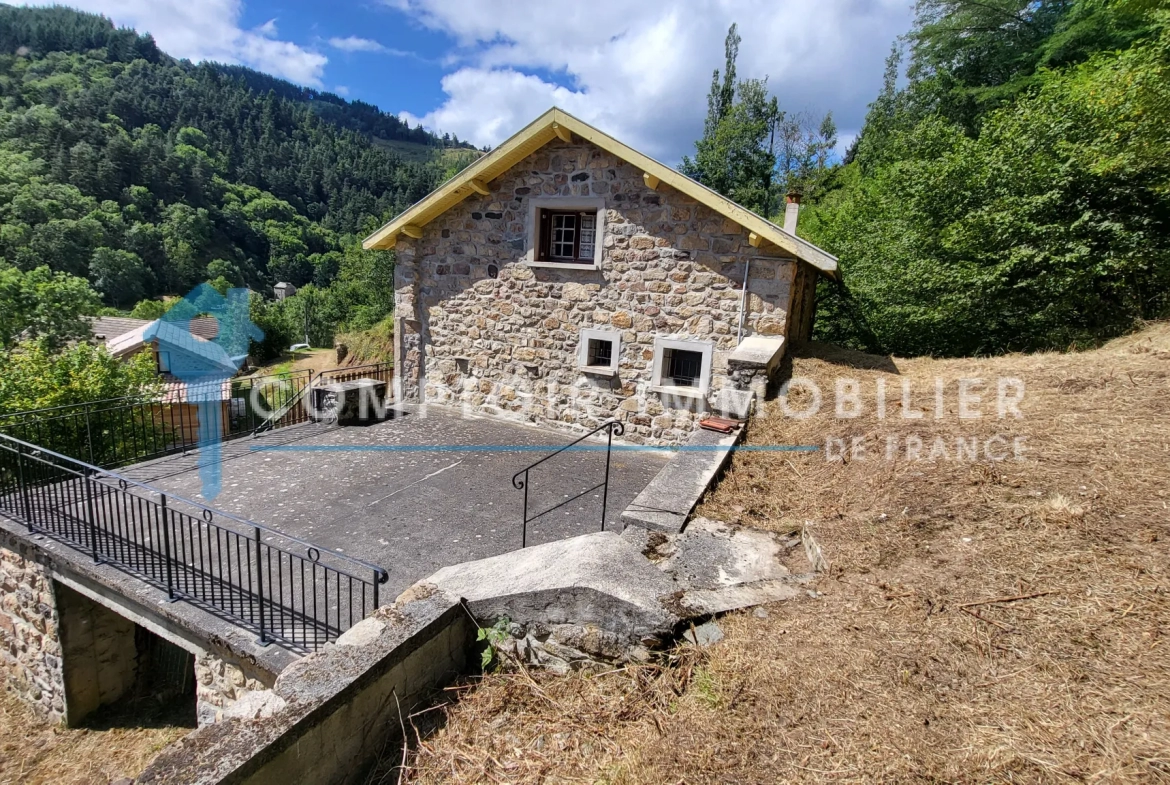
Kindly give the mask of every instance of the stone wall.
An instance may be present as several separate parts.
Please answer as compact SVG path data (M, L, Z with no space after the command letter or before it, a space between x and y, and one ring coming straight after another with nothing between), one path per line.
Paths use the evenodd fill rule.
M43 716L53 721L65 719L65 687L61 665L62 654L52 581L45 568L27 554L0 547L0 661L6 686Z
M788 330L797 262L776 249L754 249L744 228L664 184L656 191L645 186L641 171L591 144L549 144L490 183L491 195L470 197L424 227L421 239L399 238L395 283L398 324L396 351L400 399L460 405L529 422L594 427L614 417L627 422L626 438L635 442L678 443L689 435L706 403L681 397L672 399L651 390L655 338L713 342L711 394L729 384L726 357L736 347L745 269L751 262L743 334L784 335ZM531 232L529 202L538 195L605 199L601 270L532 267L524 263ZM596 376L578 369L578 334L584 328L610 330L622 335L617 377Z
M247 671L239 664L230 663L212 654L204 652L196 655L195 664L196 691L198 724L202 726L222 721L225 713L251 694L270 688L275 680L271 675L261 671Z
M62 584L54 582L54 592L60 628L61 659L65 688L66 721L74 727L99 707L112 704L133 691L139 676L139 660L136 642L136 624Z

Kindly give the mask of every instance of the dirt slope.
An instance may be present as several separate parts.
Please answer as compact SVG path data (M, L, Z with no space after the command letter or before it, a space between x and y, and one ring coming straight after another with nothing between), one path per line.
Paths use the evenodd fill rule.
M703 652L680 650L668 667L644 666L596 677L493 675L460 695L443 730L423 741L411 758L409 775L418 781L678 783L812 781L1114 782L1170 780L1170 578L1170 412L1170 325L1158 324L1092 352L954 360L876 358L815 345L791 362L794 375L815 380L824 400L820 413L807 419L786 418L776 407L751 425L749 445L825 445L827 438L862 438L868 454L832 461L819 452L741 452L700 514L770 530L791 530L809 523L831 564L811 598L723 618L726 640ZM996 416L996 382L1000 376L1024 380L1021 418ZM837 418L833 398L837 378L859 381L864 412L856 419ZM984 378L981 419L959 419L958 379ZM911 382L910 408L924 411L923 419L902 419L901 382ZM956 458L959 438L977 439L978 459ZM876 418L876 380L887 384L886 418ZM934 378L944 380L943 417L935 419ZM807 389L791 396L794 411L811 401ZM1011 453L1014 440L1023 438L1020 461ZM390 767L379 776L395 781L399 773ZM923 440L916 460L905 452Z

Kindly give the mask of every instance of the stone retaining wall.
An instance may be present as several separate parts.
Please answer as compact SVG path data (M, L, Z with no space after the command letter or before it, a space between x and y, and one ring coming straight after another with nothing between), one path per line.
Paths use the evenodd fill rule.
M202 726L223 721L225 710L230 710L249 695L270 688L274 682L273 676L261 671L246 670L239 664L233 664L207 652L196 655L195 664L196 691L198 723Z
M136 644L136 624L62 584L54 582L54 593L60 630L61 668L64 677L66 721L74 727L99 707L112 704L134 690L139 676L139 654Z
M261 649L252 645L255 635L185 603L164 604L165 593L107 565L98 565L66 546L36 535L28 536L23 528L0 516L0 677L4 685L46 719L74 724L101 705L112 703L136 685L140 654L136 639L140 628L197 657L197 698L201 725L215 722L254 692L268 689L286 666L298 658L276 645Z
M65 719L65 685L61 667L62 653L52 581L46 569L22 549L18 552L0 547L0 662L7 687L51 722Z
M272 689L254 691L223 712L223 721L199 729L164 750L137 780L140 785L210 785L214 784L282 785L297 782L331 785L361 783L380 755L401 737L400 719L466 670L475 644L475 624L459 599L434 591L405 597L354 626L330 646L289 666L277 679Z
M798 263L775 248L755 249L743 227L666 185L651 191L637 168L592 145L556 143L545 147L490 183L491 195L470 197L424 227L421 239L399 238L395 278L397 315L396 353L401 399L470 406L478 411L541 424L570 424L593 428L614 417L627 423L626 439L634 442L679 443L689 436L706 404L701 400L669 397L651 390L656 338L711 342L714 346L710 391L731 385L726 357L736 347L745 271L750 263L743 334L782 335L788 333ZM530 199L555 196L603 200L603 245L600 270L529 266L525 261L532 232ZM611 331L621 336L619 368L615 377L582 372L578 362L579 333L584 328Z

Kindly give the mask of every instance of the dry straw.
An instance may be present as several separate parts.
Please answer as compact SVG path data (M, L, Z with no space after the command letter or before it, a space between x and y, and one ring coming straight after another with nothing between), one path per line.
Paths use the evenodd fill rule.
M1170 326L1163 322L1092 352L952 360L876 358L816 345L792 361L792 373L814 379L830 398L837 376L856 378L870 391L880 376L894 389L905 379L924 392L925 420L902 420L894 395L885 419L836 420L829 405L808 421L772 416L752 424L749 444L819 444L829 435L881 444L887 436L984 437L1000 432L1027 438L1024 462L856 460L829 463L819 454L743 452L699 512L708 517L793 533L809 521L831 568L815 587L820 596L721 619L727 639L704 653L682 648L660 665L634 667L599 676L553 677L522 672L491 676L454 692L440 729L416 739L403 772L391 767L374 775L389 781L640 783L908 781L1098 782L1170 781L1170 579L1170 412ZM931 390L936 375L954 385L960 377L1020 376L1027 383L1021 420L959 420L953 391L943 420L934 420Z

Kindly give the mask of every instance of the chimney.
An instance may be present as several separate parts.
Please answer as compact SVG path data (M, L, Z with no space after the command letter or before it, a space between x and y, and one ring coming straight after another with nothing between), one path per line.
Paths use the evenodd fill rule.
M796 235L801 199L801 193L793 191L788 194L785 212L783 229L790 234Z

